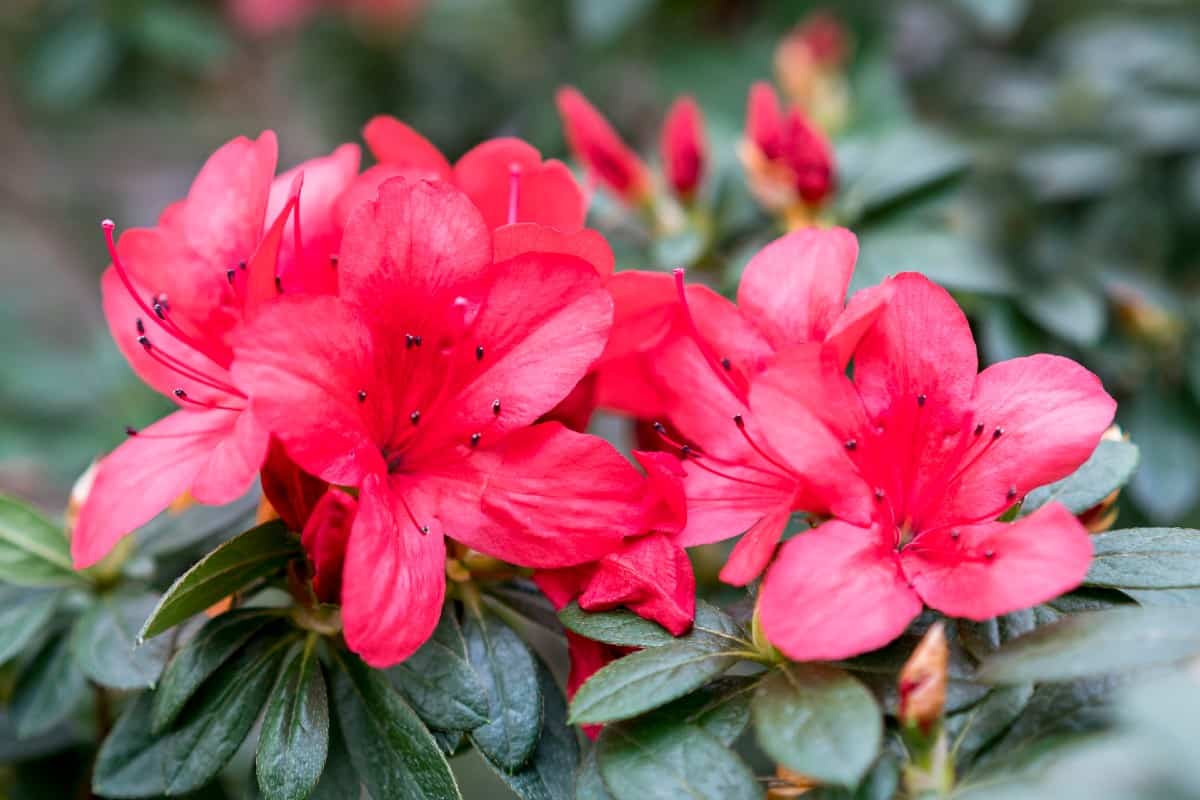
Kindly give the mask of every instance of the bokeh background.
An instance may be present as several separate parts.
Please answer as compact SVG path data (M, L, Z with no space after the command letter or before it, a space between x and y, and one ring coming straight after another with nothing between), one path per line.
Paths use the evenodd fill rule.
M552 95L564 82L578 85L648 157L654 158L662 116L677 93L692 92L704 109L717 173L709 186L721 241L706 257L711 281L730 287L749 253L780 231L751 201L735 153L751 82L780 79L775 48L817 4L771 0L4 0L0 16L0 489L60 510L73 480L93 458L121 440L125 424L140 425L160 415L164 403L138 384L108 340L96 281L106 262L98 221L109 216L126 226L150 224L164 205L183 194L206 155L230 137L272 128L281 136L281 168L354 140L370 115L389 112L414 125L453 157L489 135L520 134L552 156L565 153ZM987 361L1043 350L1071 354L1098 372L1121 402L1120 422L1141 446L1142 467L1122 505L1122 522L1199 523L1200 475L1200 4L1189 0L859 0L830 7L849 31L843 117L834 131L841 187L825 216L852 226L863 239L858 286L899 270L919 269L950 287L968 309ZM653 240L598 196L594 223L611 235L622 268L664 267L690 260L688 239Z

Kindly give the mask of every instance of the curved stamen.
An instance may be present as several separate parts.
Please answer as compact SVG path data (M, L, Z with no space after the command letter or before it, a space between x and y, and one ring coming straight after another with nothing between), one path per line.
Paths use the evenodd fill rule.
M711 352L700 332L690 308L686 293L685 272L683 268L675 268L673 272L677 293L690 332L698 348L714 374L721 380L739 401L745 402L742 390L734 383L724 363Z
M768 462L788 474L792 474L795 470L783 464L776 460L770 455L753 440L745 428L745 421L741 414L737 414L733 418L735 425L743 437L753 450Z
M511 163L509 169L509 195L508 200L507 223L512 224L516 223L518 218L518 213L520 190L521 166L516 163Z
M211 410L243 411L245 407L238 407L228 406L205 400L198 400L190 397L183 388L176 388L173 393L176 398L183 403L199 408Z
M764 476L785 481L791 480L789 471L785 470L783 475L754 464L738 462L722 458L682 442L676 440L667 434L665 427L662 423L657 421L652 424L655 432L665 443L679 451L682 458L696 460L701 458L727 467L742 469L758 473ZM723 475L734 480L731 476Z
M412 524L421 535L427 535L429 532L429 527L426 525L421 525L417 520L417 519L403 495L398 495L402 505L406 512Z
M722 472L709 466L704 463L701 456L691 451L686 451L681 449L681 456L684 461L694 464L706 472L733 482L774 490L780 487L776 484L770 484Z
M229 429L225 427L220 428L197 430L166 434L162 433L144 433L131 426L126 426L125 431L127 436L131 438L135 437L141 439L163 440L170 439L180 439L205 435L212 435L228 433Z
M200 372L190 365L153 345L145 335L139 335L138 340L146 354L161 365L181 376L221 392L245 398L245 394L231 385Z

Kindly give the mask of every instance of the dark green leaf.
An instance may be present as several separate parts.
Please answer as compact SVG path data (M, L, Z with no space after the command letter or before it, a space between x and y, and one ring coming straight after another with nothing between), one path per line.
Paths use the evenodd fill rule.
M882 713L869 691L857 680L841 669L821 664L785 664L767 677L758 688L752 705L755 730L760 745L776 762L822 782L850 786L857 784L877 757L882 737Z
M746 646L737 639L739 632L735 623L725 615L708 606L703 621L698 609L697 622L692 632L668 644L639 651L609 664L594 674L577 692L571 704L571 721L578 724L607 722L633 717L683 696L721 674L739 660L732 653Z
M174 729L167 738L165 777L168 794L181 794L195 790L214 778L239 748L260 714L269 696L287 649L295 639L264 634L256 638L225 667L215 674L185 708Z
M416 714L391 687L382 673L372 670L350 653L336 652L338 668L333 677L334 704L352 763L374 800L450 800L461 797L448 763L435 741Z
M543 700L543 728L536 748L529 762L518 771L511 773L497 768L498 774L522 800L572 800L575 796L576 771L580 760L579 744L575 730L566 722L566 700L548 670L539 661L537 669Z
M542 627L561 635L563 627L553 606L546 597L530 580L516 580L489 587L489 593L522 616Z
M0 664L4 664L16 655L37 636L52 617L59 600L59 593L53 590L41 590L10 586L0 586Z
M296 643L287 657L266 710L256 756L256 770L260 789L267 800L303 800L310 796L324 769L329 747L329 713L326 687L316 650L317 638L311 634L305 641Z
M1139 468L1130 482L1129 492L1154 523L1169 524L1179 519L1192 508L1200 497L1200 482L1194 478L1200 471L1200 437L1194 425L1192 411L1182 398L1147 387L1140 391L1126 410L1126 422L1133 437L1139 444L1141 460Z
M9 711L20 738L27 738L47 732L71 715L83 702L87 693L87 680L70 651L69 637L64 635L47 641L17 676L10 701Z
M838 210L846 220L857 220L868 214L948 179L961 172L968 164L966 151L933 131L894 127L878 134L846 140L838 146L838 163L842 188L838 194Z
M476 747L494 763L508 771L516 771L529 759L537 743L542 725L542 699L534 656L513 630L486 612L479 616L469 613L463 630L470 662L487 692L489 722L472 730L470 736Z
M1028 494L1022 506L1021 513L1027 514L1054 500L1064 505L1073 513L1079 514L1097 505L1114 491L1124 486L1133 475L1138 465L1139 455L1137 446L1128 441L1101 441L1091 457L1071 475L1055 483L1035 489Z
M852 284L852 291L879 283L889 275L905 271L917 271L950 289L988 294L1006 294L1014 291L1014 283L1005 265L974 239L961 234L914 226L876 228L860 238L860 255Z
M1063 279L1019 296L1020 305L1029 318L1049 332L1073 344L1083 347L1089 347L1097 344L1104 332L1106 320L1106 299L1099 287L1090 286L1074 280Z
M1171 589L1200 587L1200 531L1180 528L1138 528L1112 531L1092 537L1094 552L1086 583L1101 586L1137 589Z
M299 539L277 520L256 527L233 538L210 553L175 581L165 594L141 631L141 638L152 637L167 630L253 582L282 570L289 560L302 555Z
M75 626L71 637L73 653L86 675L97 683L107 687L123 690L152 687L161 675L172 644L167 638L138 645L137 633L159 598L153 593L117 593L104 597L91 606Z
M969 765L977 755L1005 733L1023 711L1034 693L1033 686L1026 684L998 688L992 691L980 702L970 708L949 716L946 723L946 730L959 765L964 767Z
M726 745L731 746L742 733L750 722L752 697L758 681L754 678L744 677L723 677L653 712L653 716L674 720L682 720L699 727Z
M576 779L575 796L576 800L614 800L605 783L600 773L596 746L590 746L584 753Z
M468 743L466 733L462 731L443 731L431 728L430 732L434 738L444 755L448 758L458 754Z
M92 98L115 69L119 59L116 37L103 19L81 8L67 15L64 23L57 26L39 41L28 65L27 84L30 97L36 104L55 110L65 111Z
M154 698L153 725L155 732L162 732L172 724L186 703L207 679L268 623L279 618L273 611L260 609L235 609L219 616L205 624L192 640L177 653L168 665Z
M97 795L114 798L143 798L161 796L166 792L166 765L167 739L152 732L151 721L153 693L143 692L136 696L103 743L99 751L92 780L93 791Z
M12 498L0 495L0 580L19 586L58 586L84 583L83 576L73 570L67 539L61 527L50 522L30 507Z
M696 726L684 722L667 720L656 715L654 720L634 721L606 726L597 744L599 768L604 784L616 800L674 800L679 797L694 800L759 800L762 794L753 774L741 759L717 739Z
M656 647L674 642L676 638L655 622L645 619L626 609L617 609L609 611L591 613L583 611L576 602L572 602L559 613L559 618L567 629L592 640L627 647Z
M1133 669L1182 660L1200 652L1200 608L1124 608L1071 615L1015 639L984 661L979 670L978 679L994 683L1022 683L1038 681L1060 681Z
M325 766L318 783L308 800L359 800L362 796L362 785L353 764L336 714L330 716L329 723L330 740Z
M487 722L489 710L488 694L466 657L466 647L452 606L447 604L433 636L415 653L404 662L388 671L392 681L428 725L443 730L463 731L472 729Z

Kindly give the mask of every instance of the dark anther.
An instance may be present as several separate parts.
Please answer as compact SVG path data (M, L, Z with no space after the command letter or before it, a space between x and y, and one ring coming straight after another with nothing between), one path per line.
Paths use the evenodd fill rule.
M744 419L741 414L736 414L733 418L735 425L740 429L744 428Z
M501 408L501 402L499 399L495 399L492 404L492 411L494 415L499 415Z
M423 341L421 335L415 335L413 338L413 342L415 346L420 347Z
M415 426L419 423L421 414L419 410L414 410L410 415L410 419L411 423Z
M421 526L419 529L422 535L426 535L430 532L428 531L430 530L428 526Z
M178 398L183 399L187 397L187 394L184 389L180 388L176 388L174 391L174 395Z
M414 345L415 340L413 335L409 334L405 334L405 343L406 349L411 349Z
M137 343L141 345L145 350L150 350L152 345L149 339L144 335L140 335L137 339Z
M478 345L476 348L475 353L477 360L482 361L484 357L485 350L483 345Z
M141 318L137 318L135 323L137 332L140 335L144 335L145 331L145 328Z
M476 447L479 443L481 439L481 433L476 432L471 435L470 439L470 443L472 447Z
M367 392L364 390L359 390L357 394L358 400L360 403L364 402L367 398Z
M137 429L131 426L126 426L125 431L126 435L131 437L136 436L138 432Z
M686 459L692 452L691 446L685 444L680 447L680 454L681 458Z
M276 289L278 293L282 293L283 291L281 276L276 275L274 279Z
M984 429L984 423L978 423L974 429L974 436L978 436L982 434Z
M1017 490L1015 486L1010 486L1007 492L1007 499L1011 500L1015 498L1017 494Z
M656 421L653 423L653 427L656 432L661 434L665 432L665 426L660 422Z
M165 319L165 309L164 305L160 302L155 302L152 307L155 314L161 319Z
M919 394L917 397L918 406L924 406L927 398L925 394Z
M726 357L721 359L720 363L723 369L727 371L731 370L731 363L730 358Z
M985 558L990 559L994 558L995 554L995 550L989 549L984 552Z
M845 449L849 451L854 451L857 447L857 443L855 439L850 439L844 442Z
M998 439L1002 435L1004 431L1002 427L998 427L994 429L992 436L993 439Z
M332 253L329 258L329 262L332 267L336 268L338 265L338 255Z
M956 540L960 537L960 531L956 529L950 531L950 535L951 539Z
M236 269L228 269L226 273L227 282L232 285L234 281L236 273Z
M240 260L237 265L239 269L244 270L247 268L247 262L244 260Z
M874 494L876 501L882 501L885 497L885 492L881 489L878 488L874 490Z

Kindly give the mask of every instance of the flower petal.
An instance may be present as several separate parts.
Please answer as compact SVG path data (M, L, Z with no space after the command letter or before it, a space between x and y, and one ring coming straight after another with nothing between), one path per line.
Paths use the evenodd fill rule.
M385 164L431 171L445 181L452 177L452 167L436 146L409 126L390 116L380 115L371 119L364 127L363 137L376 160Z
M795 661L832 660L846 658L881 647L896 638L920 612L923 605L915 592L909 587L896 554L878 529L866 529L835 520L788 540L767 572L759 602L761 621L768 639L782 652Z
M401 496L380 476L372 476L363 483L345 557L342 592L342 613L347 646L373 667L384 668L401 662L418 649L431 635L440 617L445 593L445 541L437 530L422 535L411 523L401 505Z
M752 460L745 465L717 464L720 475L703 469L698 460L689 460L683 464L686 475L684 483L687 500L687 524L676 540L688 547L725 540L743 533L764 517L785 510L790 513L797 490L796 481L790 477L763 472Z
M336 603L340 601L346 548L357 509L357 500L339 489L331 489L323 494L313 510L302 530L301 539L304 548L313 566L314 573L312 577L313 590L321 602Z
M500 262L528 252L562 253L580 258L591 264L603 279L612 275L615 268L615 258L607 241L597 230L583 229L569 232L533 222L520 222L515 224L499 226L494 232L494 261Z
M571 232L583 226L587 208L583 194L568 169L559 161L543 162L537 149L520 139L504 137L485 141L464 154L454 166L454 180L479 208L489 227L496 228L509 223L513 168L517 170L517 207L514 222L533 222Z
M918 536L900 555L904 570L918 594L930 606L952 616L983 620L1042 603L1080 585L1087 572L1092 552L1091 539L1082 524L1062 505L1052 502L1014 523L996 522L942 529Z
M776 349L796 344L823 340L843 309L858 252L857 238L845 228L807 228L790 233L770 243L756 254L746 266L738 291L738 307L755 322Z
M651 534L626 541L620 549L602 558L579 600L580 607L587 611L602 611L624 606L643 618L657 622L677 637L691 628L695 612L695 578L686 552L663 534Z
M788 507L766 514L748 530L736 544L720 574L720 578L723 582L736 586L744 586L759 576L766 567L774 553L791 516L791 511Z

